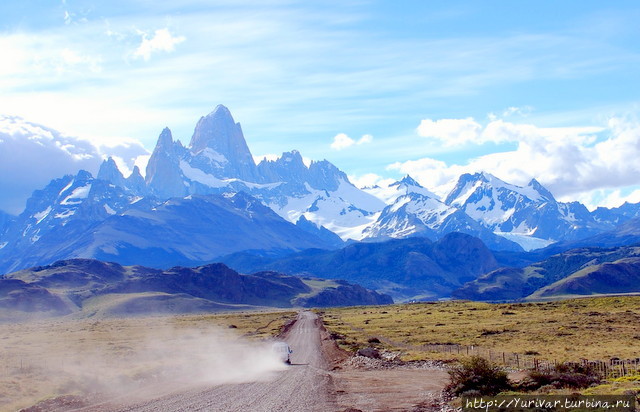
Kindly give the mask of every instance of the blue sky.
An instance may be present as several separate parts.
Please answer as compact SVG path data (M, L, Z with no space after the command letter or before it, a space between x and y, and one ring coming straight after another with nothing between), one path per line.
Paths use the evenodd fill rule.
M96 152L71 150L75 167L92 156L114 155L130 169L135 158L143 165L145 151L151 151L160 132L165 125L186 145L198 119L220 103L227 106L242 126L253 155L274 155L297 148L306 158L330 160L361 185L409 173L428 187L442 193L460 173L483 169L516 185L537 178L562 200L581 200L591 207L640 201L640 126L637 118L640 105L640 6L637 1L521 1L271 1L62 1L3 2L0 6L0 115L16 116L94 144ZM43 170L37 179L24 179L22 196L53 177L37 164L29 164L30 174ZM12 161L0 167L2 174L22 175L26 162ZM0 147L6 159L20 142L14 133L14 140L0 137ZM0 208L16 213L20 206L0 201Z

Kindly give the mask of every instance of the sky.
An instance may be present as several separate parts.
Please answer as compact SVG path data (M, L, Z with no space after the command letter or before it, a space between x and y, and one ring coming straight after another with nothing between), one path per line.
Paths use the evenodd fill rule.
M580 200L590 208L640 201L640 4L636 1L389 1L198 0L166 1L132 0L122 1L28 0L0 3L0 209L19 214L28 195L53 178L83 168L95 173L104 156L113 156L126 174L137 164L144 171L145 163L165 125L186 145L199 118L223 103L241 124L250 149L257 159L296 149L309 159L331 161L360 186L393 181L407 174L438 194L445 194L461 173L488 172L512 184L525 185L534 177L562 201Z

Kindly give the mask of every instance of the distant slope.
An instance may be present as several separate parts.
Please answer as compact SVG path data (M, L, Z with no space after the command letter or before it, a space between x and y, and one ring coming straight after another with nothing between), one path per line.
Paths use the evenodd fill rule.
M562 242L550 246L547 250L552 250L572 248L592 246L601 247L613 247L630 245L640 243L640 218L633 218L620 224L613 229L587 238L572 242Z
M589 295L607 293L625 293L640 292L639 269L637 263L640 258L640 246L624 246L612 248L578 248L558 254L523 268L502 268L486 274L456 290L452 295L456 298L491 301L549 298L553 296L566 294L575 295Z
M615 229L590 237L576 241L570 242L558 242L544 248L526 252L500 251L493 251L493 254L502 266L511 267L524 267L547 259L555 255L574 249L594 247L597 248L611 248L636 244L640 244L640 218L632 218L618 225Z
M310 247L331 248L331 243L283 219L256 199L242 192L229 195L195 195L163 201L151 198L138 199L100 180L93 179L85 173L61 179L40 192L30 201L33 207L21 215L5 238L5 245L0 250L0 274L70 258L91 258L116 262L126 265L137 264L159 268L166 268L177 265L193 266L215 261L217 257L242 250L255 249L270 251L299 251ZM84 197L71 200L68 191L81 193ZM59 186L70 186L61 196ZM49 198L55 198L55 206L51 208ZM44 202L37 203L38 198L46 198ZM34 210L44 210L34 214Z
M220 263L191 268L175 267L164 271L140 266L126 266L89 259L71 259L12 273L0 278L0 308L8 310L42 314L52 316L78 312L88 316L98 313L107 315L199 312L221 310L245 309L253 307L334 306L393 303L391 298L342 281L329 281L314 279L304 279L273 272L260 272L249 275L241 274Z
M259 270L274 270L288 274L309 275L325 278L341 278L391 295L397 300L424 299L434 299L450 296L451 292L480 275L500 267L492 253L479 238L460 233L450 233L434 243L427 238L411 238L372 243L355 243L337 251L310 250L279 259L262 259L246 254L238 254L220 258L224 262L238 270L248 272Z
M552 297L570 297L590 295L640 293L640 257L621 259L611 262L590 266L552 284L542 288L527 297L527 300L544 299Z

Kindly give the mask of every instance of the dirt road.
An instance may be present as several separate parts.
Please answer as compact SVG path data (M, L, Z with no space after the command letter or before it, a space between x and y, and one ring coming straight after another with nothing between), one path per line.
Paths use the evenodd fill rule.
M272 381L224 385L180 392L130 405L98 405L99 410L118 411L281 411L330 411L335 410L334 402L330 397L331 378L326 370L326 364L321 353L320 327L317 316L310 312L301 312L297 320L289 332L286 339L293 351L291 358L292 364ZM86 411L96 410L95 407L82 409Z

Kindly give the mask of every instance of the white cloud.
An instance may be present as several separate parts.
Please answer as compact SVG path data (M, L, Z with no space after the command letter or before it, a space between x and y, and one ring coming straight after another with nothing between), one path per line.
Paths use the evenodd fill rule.
M79 169L84 169L95 175L104 157L114 156L125 175L129 173L138 158L148 153L139 143L131 140L115 139L108 144L97 146L87 140L63 135L56 131L37 124L28 122L18 117L0 115L0 194L0 209L16 214L22 211L26 200L34 190L42 188L53 179L61 177L66 174L75 174Z
M142 176L146 178L146 168L149 161L151 155L139 155L134 161L134 166L138 166Z
M615 208L620 206L626 202L631 203L636 203L640 202L640 185L629 188L631 190L621 189L599 189L572 196L560 197L559 200L567 202L570 201L577 201L585 205L589 210L593 210L600 206L610 208Z
M601 132L603 128L595 127L539 128L533 125L525 124L518 124L505 121L492 114L489 115L490 122L484 127L472 118L458 119L442 119L438 120L426 119L422 120L417 130L419 136L440 140L447 147L469 144L479 145L490 142L496 143L513 142L540 142L546 139L568 139L582 143L594 140L591 134ZM511 108L504 111L512 113L520 109Z
M349 147L354 145L357 142L345 134L343 133L338 133L334 138L333 142L330 146L332 149L337 150L341 150Z
M373 136L369 134L365 134L358 140L357 144L367 144L372 142L373 140Z
M333 141L330 147L335 150L341 150L355 145L359 145L371 143L373 139L373 136L369 134L365 134L357 141L351 138L347 135L343 133L340 133L335 136Z
M149 39L147 32L139 32L142 38L142 42L132 55L138 58L142 58L146 61L148 61L153 53L160 51L169 52L173 52L176 45L186 40L185 36L173 36L167 28L155 30L154 35Z
M589 198L589 193L598 190L609 190L609 196L600 200L611 204L619 202L613 190L640 184L640 163L636 161L640 156L640 124L634 119L612 118L607 127L539 128L533 125L511 123L500 120L491 121L486 127L476 130L472 120L468 119L453 120L447 123L454 126L441 128L445 130L473 130L475 141L514 142L518 145L514 150L489 154L472 159L463 164L448 164L435 159L427 158L390 164L387 168L411 175L424 185L441 195L448 190L460 174L487 171L508 182L525 186L534 177L545 186L559 199ZM469 132L465 138L452 137L453 141L470 142ZM635 194L624 198L634 199Z
M381 186L385 187L396 181L394 179L386 178L374 173L367 173L361 176L351 175L348 176L349 180L358 188L370 188L376 186Z
M417 129L418 134L423 137L434 138L442 141L445 146L454 146L464 144L468 142L477 142L480 136L481 129L481 125L471 118L465 119L442 119L434 121L430 119L423 119Z

